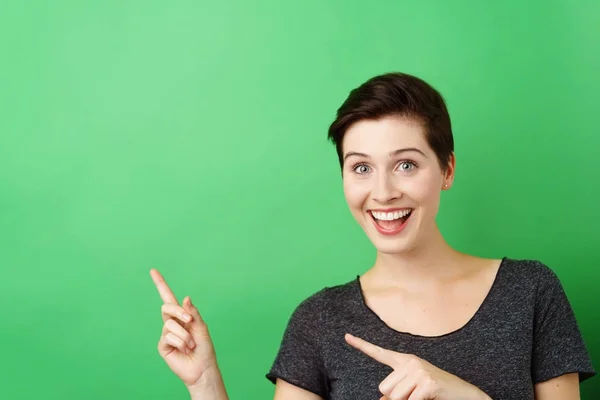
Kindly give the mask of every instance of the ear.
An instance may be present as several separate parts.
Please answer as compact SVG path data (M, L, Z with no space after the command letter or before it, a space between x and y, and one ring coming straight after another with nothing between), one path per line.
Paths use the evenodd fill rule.
M456 160L455 154L453 151L450 155L449 160L444 173L444 178L442 184L442 190L449 190L452 186L455 174Z

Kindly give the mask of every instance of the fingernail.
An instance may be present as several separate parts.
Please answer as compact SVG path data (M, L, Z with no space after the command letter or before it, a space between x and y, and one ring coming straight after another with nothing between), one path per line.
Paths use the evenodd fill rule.
M196 347L195 346L195 345L194 341L190 341L189 343L189 347L192 348Z
M189 314L185 313L183 315L183 320L187 322L189 322L191 320L191 316Z

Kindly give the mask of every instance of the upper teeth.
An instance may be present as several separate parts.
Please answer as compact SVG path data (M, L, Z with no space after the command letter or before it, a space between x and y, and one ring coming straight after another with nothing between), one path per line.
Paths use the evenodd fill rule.
M393 220L401 218L407 215L411 212L411 209L404 209L406 210L401 210L393 212L382 212L372 211L372 214L376 219L381 220Z

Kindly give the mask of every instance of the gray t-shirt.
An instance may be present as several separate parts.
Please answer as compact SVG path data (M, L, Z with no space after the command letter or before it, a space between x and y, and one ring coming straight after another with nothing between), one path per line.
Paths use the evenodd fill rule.
M490 291L472 319L460 329L440 336L429 337L396 331L387 325L366 305L358 278L342 285L325 288L309 297L298 306L290 318L277 355L271 369L266 376L273 383L279 378L314 393L327 400L375 400L381 397L377 386L392 372L391 368L368 357L345 342L344 335L350 333L386 349L415 355L452 374L480 388L495 400L534 399L533 384L568 373L579 372L580 382L595 374L588 351L581 335L572 309L561 284L555 273L541 262L530 260L518 260L504 257Z

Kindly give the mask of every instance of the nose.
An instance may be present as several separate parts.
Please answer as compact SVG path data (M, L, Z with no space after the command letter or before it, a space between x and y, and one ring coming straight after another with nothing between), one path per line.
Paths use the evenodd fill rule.
M398 187L397 183L390 174L384 173L379 175L375 181L375 184L372 190L372 195L374 200L379 203L383 204L388 203L392 201L401 197L401 192Z

